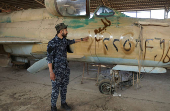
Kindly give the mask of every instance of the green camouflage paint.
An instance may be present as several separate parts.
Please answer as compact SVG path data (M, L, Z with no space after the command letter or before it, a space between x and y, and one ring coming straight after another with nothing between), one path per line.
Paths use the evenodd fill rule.
M87 25L89 25L89 23L96 23L99 21L95 19L85 19L87 18L83 19L79 20L81 19L71 19L67 20L69 19L66 20L65 18L63 22L68 25L69 28L76 29L84 27ZM79 25L76 25L77 24Z
M5 19L0 18L0 23L11 23L11 19L12 18L8 17Z

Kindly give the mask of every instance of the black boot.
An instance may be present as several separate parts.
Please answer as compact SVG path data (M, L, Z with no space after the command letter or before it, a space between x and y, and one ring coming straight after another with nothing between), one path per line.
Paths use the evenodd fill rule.
M57 107L52 107L51 105L51 111L57 111Z
M66 104L68 103L63 103L62 105L61 103L61 108L67 111L71 111L71 107Z

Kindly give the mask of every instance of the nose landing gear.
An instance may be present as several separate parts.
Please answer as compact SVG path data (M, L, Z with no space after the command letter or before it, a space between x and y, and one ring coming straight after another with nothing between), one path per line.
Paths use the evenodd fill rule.
M102 80L99 84L99 91L103 94L110 95L108 94L113 94L114 92L114 87L115 86L111 85L110 80L106 79L104 80Z
M124 71L110 70L110 74L109 72L108 74L109 71L106 71L107 73L101 74L99 76L99 80L98 78L99 82L99 91L103 94L109 95L110 94L118 94L116 93L118 88L120 88L122 91L122 88L124 88L132 86L134 82L134 79L136 82L137 78L136 78L138 73L128 71ZM142 75L144 74L140 74ZM144 76L140 76L142 77Z

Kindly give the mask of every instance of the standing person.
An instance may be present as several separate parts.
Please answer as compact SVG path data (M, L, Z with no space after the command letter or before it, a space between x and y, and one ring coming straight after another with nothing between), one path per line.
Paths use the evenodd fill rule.
M49 42L47 48L47 60L50 74L50 78L52 82L52 86L51 101L51 111L57 111L56 102L60 91L61 101L61 108L66 110L69 111L72 109L67 105L66 101L67 85L69 84L69 80L70 70L68 66L67 55L67 46L71 44L73 44L77 42L83 41L87 41L88 39L88 37L74 40L75 39L71 40L66 39L68 33L67 29L67 25L63 24L65 23L60 23L55 26L57 33L55 37L50 41Z

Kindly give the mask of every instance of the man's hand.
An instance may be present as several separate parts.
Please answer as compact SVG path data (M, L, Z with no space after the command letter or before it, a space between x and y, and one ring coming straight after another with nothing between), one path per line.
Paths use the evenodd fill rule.
M87 37L83 38L83 41L87 42L89 38L90 37Z
M54 73L52 71L50 74L50 79L54 81L55 81L56 78Z

